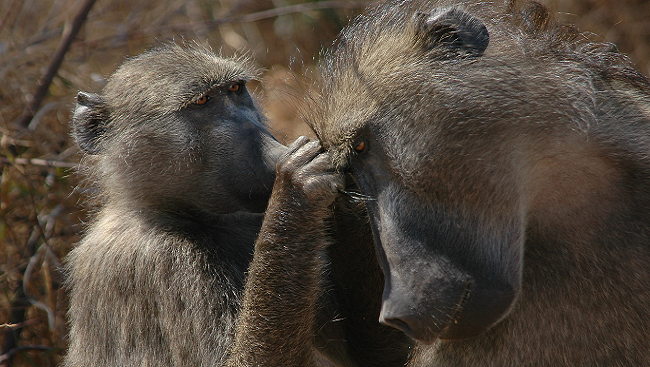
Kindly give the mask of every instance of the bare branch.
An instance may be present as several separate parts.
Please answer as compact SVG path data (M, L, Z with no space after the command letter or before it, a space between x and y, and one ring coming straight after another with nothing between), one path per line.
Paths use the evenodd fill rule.
M368 1L322 1L318 2L299 4L276 8L264 11L227 18L219 19L208 22L214 24L227 23L225 22L240 23L253 22L265 19L296 13L302 13L310 11L337 8L347 8L351 9L356 8L362 8L367 6L371 3Z
M70 27L65 27L61 41L58 46L46 71L39 82L39 86L31 102L25 109L20 119L18 120L17 125L24 128L28 126L33 117L46 95L52 81L63 61L65 55L74 39L78 33L89 12L96 0L85 0L76 16L74 18Z
M41 159L36 159L16 158L12 160L4 157L0 157L0 165L6 164L9 165L13 164L24 165L31 165L51 167L72 168L77 166L78 164L74 163L58 161Z
M35 318L18 323L8 323L0 324L0 329L17 329L36 324L43 321L43 319L39 317L40 318Z
M230 23L247 23L289 14L300 13L304 13L310 11L328 9L353 9L364 8L373 2L369 0L364 1L324 1L292 5L253 13L235 16L229 16L204 22L205 26L211 29L221 24ZM191 30L191 25L171 25L167 26L158 26L128 33L128 37L142 37L146 35L159 33L164 31L179 32L183 32ZM105 37L84 42L84 45L88 47L96 47L96 45L104 43L108 40L115 38L115 35Z

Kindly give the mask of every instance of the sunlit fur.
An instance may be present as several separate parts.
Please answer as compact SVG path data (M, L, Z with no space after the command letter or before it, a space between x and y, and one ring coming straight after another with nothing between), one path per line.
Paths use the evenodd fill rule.
M250 80L256 73L247 60L222 58L199 46L168 45L127 60L112 76L100 94L79 93L73 119L73 134L85 154L81 166L89 178L89 191L98 208L83 237L67 258L67 286L70 291L70 347L63 365L67 367L184 366L219 366L226 360L233 335L246 271L273 182L276 158L284 148L263 128L264 118L248 93L214 98L203 106L191 106L191 102L213 88L228 88L230 83Z
M641 366L650 362L650 207L650 88L648 82L612 44L588 42L576 29L557 23L542 5L459 1L392 1L357 19L325 55L315 93L305 116L341 170L349 169L360 179L363 194L371 197L368 208L379 207L375 230L390 234L386 218L400 221L407 230L445 219L450 225L452 234L474 238L463 256L495 275L512 282L517 299L497 323L477 337L465 340L441 340L421 349L413 365L468 366ZM489 32L489 45L481 56L448 58L443 49L422 47L422 33L413 23L414 14L455 7L482 20ZM363 187L387 187L383 195L409 198L414 202L405 213L381 206L382 196ZM365 154L355 155L353 148L358 137L368 137ZM427 243L432 251L444 243ZM413 272L408 266L393 272Z

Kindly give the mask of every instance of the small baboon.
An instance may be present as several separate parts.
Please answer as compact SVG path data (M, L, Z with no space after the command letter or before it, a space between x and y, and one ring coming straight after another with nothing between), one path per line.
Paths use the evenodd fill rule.
M246 273L274 181L276 160L287 148L278 143L265 129L265 119L246 89L245 82L258 74L246 59L224 59L199 46L184 47L173 44L150 51L127 61L116 71L100 94L79 93L72 121L74 138L85 153L82 166L99 192L99 209L80 244L69 254L67 268L70 299L70 348L64 366L221 366L227 359L240 307ZM342 201L330 223L333 254L321 254L328 261L327 271L319 274L324 291L317 290L318 310L312 322L315 335L303 334L318 353L318 360L328 359L339 366L403 366L412 343L398 331L378 323L383 279L374 252L371 233L362 204ZM280 312L290 317L303 306L288 303ZM375 270L356 273L351 267ZM313 215L305 212L306 221Z
M257 354L277 342L264 327L282 322L257 316L249 310L262 310L265 316L273 315L247 295L257 289L277 289L306 307L314 307L316 275L322 269L317 261L304 266L303 259L316 259L327 243L305 246L305 240L326 235L327 223L313 218L305 224L303 207L326 217L336 189L341 189L342 171L351 173L366 203L384 281L380 320L418 341L410 366L650 366L650 114L650 84L612 44L589 42L575 28L558 23L545 7L534 2L405 1L382 4L347 27L322 63L320 85L307 116L325 151L309 144L284 161L285 173L281 167L263 225L268 241L258 240L248 282L258 279L255 287L247 287L242 314L251 317L238 326L235 347L241 353L253 345ZM304 279L308 287L281 289L288 279ZM302 229L295 240L277 230L281 227ZM271 272L272 278L258 278L269 273L262 265L274 263L285 272ZM295 334L286 334L284 342L298 355L300 341L289 341ZM310 358L308 345L296 359L308 366ZM313 327L307 320L295 319L294 329ZM256 361L238 354L239 361Z
M101 194L101 206L82 241L69 255L67 265L70 294L70 347L64 366L217 366L224 360L231 341L246 271L274 179L275 161L286 148L276 141L265 128L265 119L246 89L246 81L256 77L256 72L246 60L221 58L198 46L187 47L168 45L145 53L127 61L116 71L100 94L79 92L72 121L74 137L85 154L83 163Z

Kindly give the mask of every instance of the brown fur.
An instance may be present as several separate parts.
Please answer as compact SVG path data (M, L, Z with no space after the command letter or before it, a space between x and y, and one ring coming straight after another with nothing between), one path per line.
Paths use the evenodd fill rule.
M299 189L316 180L322 184L320 195L333 200L329 184L341 184L335 169L351 171L364 196L385 281L380 319L419 340L409 366L650 366L650 209L650 84L612 45L585 42L574 28L558 24L540 4L400 0L381 5L353 23L324 57L320 87L307 114L332 164L316 165L317 147L297 166L292 184L277 185L263 231L282 234L282 229L307 230L318 237L285 237L259 241L255 256L258 263L274 262L294 279L308 280L286 290L279 271L270 279L256 278L253 267L247 293L272 288L283 302L312 300L322 266L313 256L327 245L320 237L326 234L322 218L304 218L299 206L313 204ZM266 308L260 317L248 319L244 334L238 329L237 348L244 353L251 344L261 353L233 365L313 365L305 332L270 328L263 334L254 330L283 323L267 317L278 313ZM298 357L285 360L268 352L278 343L275 331ZM307 267L297 258L283 258L295 247L297 253L312 255ZM251 298L244 312L256 314L255 298ZM290 329L300 329L299 317Z
M427 266L437 266L455 277L468 279L473 289L454 314L431 321L424 314L394 316L407 321L384 320L433 345L422 345L412 365L469 366L640 366L649 364L650 294L650 147L649 84L612 45L584 42L575 29L559 24L537 3L501 5L488 3L394 1L359 19L343 33L338 44L327 55L323 68L322 86L310 121L339 168L350 168L365 195L379 248L390 255L382 260L388 279L414 271L424 280ZM465 46L441 41L423 48L427 33L414 20L415 13L436 14L434 9L455 9L472 15L487 27L490 45L483 51L464 56ZM482 274L489 274L507 285L514 295L508 308L472 310L472 302L489 302L480 300ZM401 269L390 251L404 252L418 232L423 259L438 255L422 265L411 262ZM445 301L446 291L422 283L413 308ZM383 314L397 291L402 300L414 297L413 292L385 288ZM426 322L442 324L439 334L419 331ZM368 149L360 155L351 149L362 140ZM479 318L482 311L493 320L483 326ZM473 337L458 341L456 335Z
M171 45L145 53L127 61L116 71L100 94L79 93L73 120L73 134L85 154L84 161L102 204L83 239L67 258L68 284L70 290L70 347L64 366L213 366L223 364L232 338L246 271L274 178L274 161L284 149L264 128L264 119L243 85L240 93L228 93L228 86L254 78L255 72L244 59L224 59L203 48ZM204 105L191 104L207 92L213 98Z

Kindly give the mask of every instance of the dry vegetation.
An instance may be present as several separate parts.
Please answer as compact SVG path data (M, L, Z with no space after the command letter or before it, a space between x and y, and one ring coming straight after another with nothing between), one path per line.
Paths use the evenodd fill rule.
M72 44L37 113L28 128L20 128L16 123L37 89L39 79L49 63L64 31L82 4L82 0L0 0L0 233L0 366L52 366L58 363L66 347L66 297L59 268L69 250L83 232L83 222L88 216L73 168L80 156L69 136L69 113L77 91L99 91L107 77L124 58L171 39L199 42L225 54L248 53L265 71L263 81L254 88L273 121L273 131L280 140L289 142L308 131L296 116L293 106L299 98L298 75L313 64L315 56L322 47L330 44L342 26L363 7L364 1L331 1L318 3L299 0L100 0L95 3L84 25ZM590 37L615 43L648 75L650 68L650 2L636 0L549 0L550 5L562 13L564 18L593 33Z

